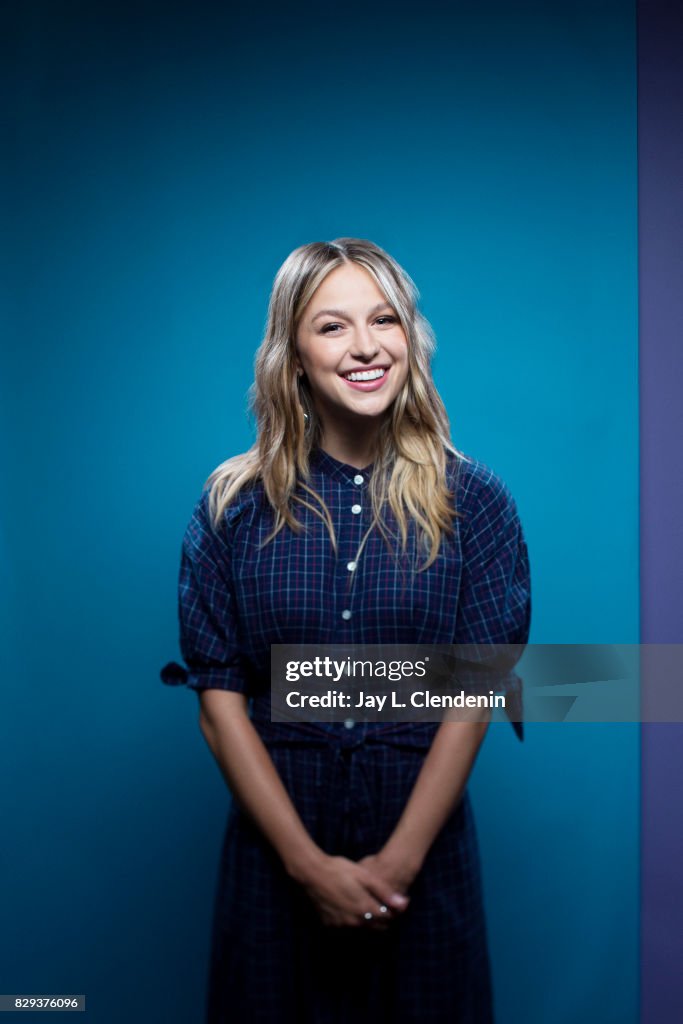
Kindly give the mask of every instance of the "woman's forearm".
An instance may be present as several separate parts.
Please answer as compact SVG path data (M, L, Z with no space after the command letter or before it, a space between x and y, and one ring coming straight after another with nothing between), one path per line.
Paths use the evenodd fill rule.
M312 866L324 855L306 830L261 739L248 716L246 698L241 694L229 691L209 690L202 693L200 699L200 728L234 797L250 816L278 853L288 873L296 879L304 877Z
M408 884L420 869L429 849L462 795L488 726L488 722L463 722L447 721L442 723L436 734L400 819L381 853L382 860L391 863Z
M325 924L341 926L359 926L367 923L364 916L368 910L375 916L378 927L406 908L408 899L379 874L346 858L327 854L314 841L306 830L284 786L269 754L247 714L247 701L241 694L210 689L201 695L200 726L207 742L235 798L250 816L279 855L288 874L307 890ZM385 917L379 909L383 904Z

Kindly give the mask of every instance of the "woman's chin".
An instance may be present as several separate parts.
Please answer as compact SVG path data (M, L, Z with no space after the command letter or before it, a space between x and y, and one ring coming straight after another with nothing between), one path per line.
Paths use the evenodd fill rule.
M361 405L345 409L343 413L343 418L348 422L355 423L359 428L377 426L384 420L390 407L385 402L374 406L366 405Z

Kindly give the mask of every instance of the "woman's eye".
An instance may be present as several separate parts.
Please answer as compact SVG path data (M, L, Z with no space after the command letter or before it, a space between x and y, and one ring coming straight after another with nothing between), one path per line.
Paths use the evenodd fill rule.
M337 333L345 328L343 324L336 323L325 324L321 329L322 334ZM397 323L397 317L390 315L383 315L376 319L375 323L380 326L384 326Z

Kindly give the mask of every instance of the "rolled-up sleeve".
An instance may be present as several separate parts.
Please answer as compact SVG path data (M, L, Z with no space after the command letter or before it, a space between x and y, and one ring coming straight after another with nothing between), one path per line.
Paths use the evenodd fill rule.
M491 470L479 463L467 467L461 500L462 517L460 521L462 555L463 561L454 640L456 644L497 645L491 649L499 664L501 656L500 645L521 645L508 651L507 660L510 669L521 655L529 636L531 616L531 588L528 550L516 504L508 488ZM517 734L522 739L522 707L521 680L511 670L504 687L507 698L507 711Z
M227 531L227 516L220 531L214 531L209 516L207 491L197 504L183 538L178 590L178 613L180 632L180 649L187 668L172 661L161 670L161 680L170 685L184 685L199 692L209 688L246 692L247 686L230 570L230 539Z
M476 473L472 475L463 495L461 529L463 564L456 627L456 642L523 644L527 643L530 627L531 605L530 573L528 551L515 501L505 484L489 470L479 464Z

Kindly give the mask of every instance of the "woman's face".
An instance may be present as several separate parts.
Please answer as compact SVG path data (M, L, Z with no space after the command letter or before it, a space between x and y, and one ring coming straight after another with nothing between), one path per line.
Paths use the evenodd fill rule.
M339 266L328 275L316 291L305 309L297 331L296 345L298 369L306 375L324 429L340 419L381 417L391 405L403 386L408 374L408 352L406 335L393 308L387 301L370 274L356 263Z

